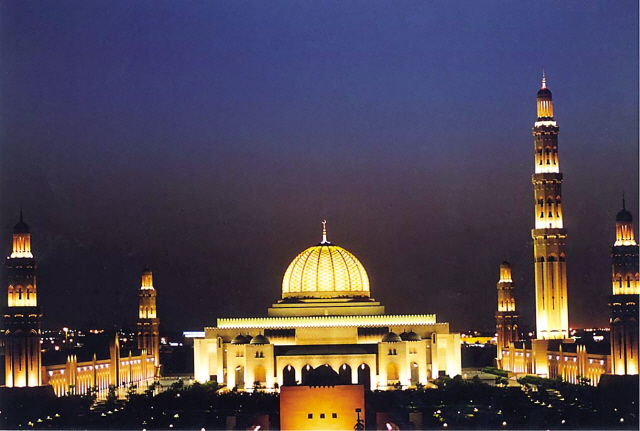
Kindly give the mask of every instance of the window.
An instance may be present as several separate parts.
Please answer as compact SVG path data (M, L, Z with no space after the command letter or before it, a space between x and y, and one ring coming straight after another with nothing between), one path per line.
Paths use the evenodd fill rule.
M323 413L321 413L320 416L321 419L324 419L325 418L325 414Z
M313 419L313 414L312 413L308 413L308 419Z
M337 413L332 413L332 417L333 419L337 418Z

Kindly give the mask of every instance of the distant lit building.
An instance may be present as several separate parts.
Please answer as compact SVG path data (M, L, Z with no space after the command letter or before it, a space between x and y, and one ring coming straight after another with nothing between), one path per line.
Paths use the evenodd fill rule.
M384 389L396 387L415 387L443 375L455 376L461 372L460 339L459 334L451 334L447 323L437 323L435 315L384 315L384 306L370 297L369 281L365 269L354 255L343 248L330 243L323 227L323 238L320 243L305 250L296 257L285 272L282 287L282 299L268 309L268 318L250 318L218 319L216 327L205 327L204 336L194 339L194 378L202 383L213 379L231 389L250 390L254 387L270 389L306 382L308 373L319 366L329 366L339 374L339 384L359 383L370 389Z
M498 296L498 310L496 314L497 352L498 360L502 359L502 349L508 347L510 343L519 340L519 332L517 318L514 287L511 272L511 267L509 263L505 261L500 265L500 279L497 284Z
M142 282L139 291L139 319L137 325L137 330L138 349L145 352L145 354L154 358L154 363L159 366L159 327L160 321L157 316L156 299L157 293L153 285L153 278L152 271L148 268L144 268L142 275Z
M23 221L23 216L21 211L19 222L14 226L12 252L6 262L8 285L8 305L4 312L5 364L5 383L7 387L32 387L41 385L41 354L40 347L42 314L37 302L36 275L36 262L31 250L31 239L29 226Z
M159 368L158 341L158 323L155 304L156 292L152 285L151 272L147 269L143 272L140 299L140 332L143 334L140 351L121 351L117 335L104 350L107 354L89 352L89 357L78 359L78 356L88 352L73 352L53 363L44 363L42 355L41 319L42 315L37 299L36 276L36 262L31 250L31 238L29 226L24 222L21 212L19 223L14 226L12 253L6 261L8 285L8 306L4 311L5 375L5 386L10 387L30 387L51 385L56 395L61 396L68 394L84 394L91 390L106 390L111 385L120 386L152 379L158 374Z
M125 386L152 380L159 375L160 366L158 352L158 335L157 330L159 322L156 315L155 302L156 292L152 285L151 271L146 267L142 275L142 281L140 291L145 290L145 294L139 294L139 326L142 321L142 334L147 336L138 341L139 349L123 349L120 345L118 334L108 343L108 349L98 353L93 352L81 352L91 356L78 358L79 353L73 353L66 355L66 360L44 365L42 369L42 378L43 384L52 386L56 395L61 396L69 394L85 394L89 391L95 390L100 391L107 390L110 385ZM153 317L143 318L141 313L147 313L146 308L153 308ZM149 290L153 288L153 294L149 295ZM148 321L152 324L145 325Z
M609 299L609 305L611 312L611 343L612 373L617 375L638 374L638 338L639 328L638 324L639 279L639 248L635 240L633 218L631 214L627 209L623 198L623 208L616 216L616 240L612 248L612 280L613 294Z

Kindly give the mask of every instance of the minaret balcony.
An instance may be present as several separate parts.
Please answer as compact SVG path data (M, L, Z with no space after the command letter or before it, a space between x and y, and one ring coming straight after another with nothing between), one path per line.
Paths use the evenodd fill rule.
M561 183L563 180L563 174L558 172L547 172L543 173L537 173L532 175L532 180L533 184L542 183Z
M563 228L562 229L556 228L547 228L543 229L532 229L532 237L534 239L543 237L548 238L566 238L567 234L567 230Z

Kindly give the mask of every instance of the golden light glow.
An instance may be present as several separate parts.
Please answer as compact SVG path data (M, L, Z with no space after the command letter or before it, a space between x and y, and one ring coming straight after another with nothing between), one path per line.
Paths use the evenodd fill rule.
M142 275L142 278L141 289L154 289L152 272L148 270L145 270Z
M30 234L26 233L19 234L13 234L13 247L12 252L10 256L12 258L33 258L31 251Z
M246 329L250 328L269 329L276 329L306 327L336 327L399 326L404 325L409 326L436 325L436 317L434 313L427 315L401 315L395 316L391 315L373 316L323 316L268 318L222 318L217 320L217 329Z
M634 232L633 223L629 222L616 222L616 240L613 246L633 246L637 245L634 236Z
M326 243L308 248L297 256L289 266L285 273L282 288L283 298L295 296L302 297L325 297L348 296L369 296L369 281L365 269L355 256L341 247Z

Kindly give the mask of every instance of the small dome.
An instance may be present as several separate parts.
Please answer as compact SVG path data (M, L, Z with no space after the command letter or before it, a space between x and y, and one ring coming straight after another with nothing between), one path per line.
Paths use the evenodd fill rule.
M142 272L142 275L152 275L152 271L147 267L145 267Z
M248 344L249 342L249 340L244 336L240 334L234 338L231 342L231 344L239 344L237 345Z
M399 342L403 341L399 335L391 331L383 336L382 338L382 342L391 343Z
M625 208L622 209L622 210L617 213L616 220L618 222L632 222L633 220L632 214Z
M260 334L251 339L250 344L255 345L271 344L268 338Z
M422 339L418 334L412 331L408 332L404 332L400 334L400 338L404 341L410 341L412 342L417 341L421 341Z
M538 99L542 98L551 100L552 99L552 95L551 91L547 88L542 88L538 91L537 96Z
M23 221L23 215L21 210L20 215L20 220L14 227L14 231L13 229L14 234L26 234L30 233L30 229L28 225Z
M500 266L502 267L500 268L510 269L511 267L509 262L505 261L503 261L503 262Z

